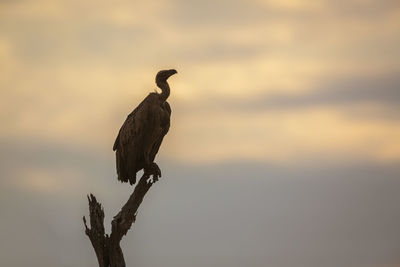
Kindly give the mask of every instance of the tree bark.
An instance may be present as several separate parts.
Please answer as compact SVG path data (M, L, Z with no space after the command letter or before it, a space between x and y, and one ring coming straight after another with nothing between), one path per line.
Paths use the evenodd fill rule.
M96 256L98 261L99 267L126 267L122 250L120 246L120 242L123 236L126 235L131 226L135 221L138 208L142 202L145 195L153 184L158 180L154 178L150 181L148 173L143 175L128 200L117 215L113 219L111 223L111 234L109 235L105 234L104 223L104 210L93 194L88 195L89 206L90 228L87 225L85 215L83 219L86 234L89 238L95 251Z

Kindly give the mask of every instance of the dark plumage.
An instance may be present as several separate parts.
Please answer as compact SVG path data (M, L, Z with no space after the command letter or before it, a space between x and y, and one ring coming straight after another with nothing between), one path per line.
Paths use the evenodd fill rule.
M162 91L160 94L155 92L149 94L127 118L121 128L113 146L113 150L116 151L116 164L118 179L122 182L128 182L133 185L136 181L136 173L143 168L146 173L153 175L157 179L161 174L160 170L154 160L164 137L168 132L170 125L171 108L166 100L170 93L170 89L167 80L170 76L177 73L175 69L163 70L156 75L156 84Z

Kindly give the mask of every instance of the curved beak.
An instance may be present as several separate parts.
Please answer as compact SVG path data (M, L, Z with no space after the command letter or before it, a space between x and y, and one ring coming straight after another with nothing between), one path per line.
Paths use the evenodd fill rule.
M170 69L169 72L169 76L171 76L177 73L178 72L174 69Z

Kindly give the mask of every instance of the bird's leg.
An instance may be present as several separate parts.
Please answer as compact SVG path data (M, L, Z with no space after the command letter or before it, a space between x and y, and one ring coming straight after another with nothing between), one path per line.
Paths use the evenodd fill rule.
M145 164L146 166L150 166L151 165L150 158L150 151L145 151L143 155L144 157Z
M154 162L153 162L148 165L146 163L146 167L144 169L145 174L147 174L149 176L153 175L153 182L156 182L161 175L161 171L157 164Z

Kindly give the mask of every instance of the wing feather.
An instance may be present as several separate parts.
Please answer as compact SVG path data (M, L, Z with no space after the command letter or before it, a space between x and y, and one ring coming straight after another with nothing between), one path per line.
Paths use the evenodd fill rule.
M159 101L157 94L151 93L143 100L137 108L130 113L122 126L114 143L113 150L116 150L116 157L118 180L125 182L135 183L136 179L136 172L143 168L148 160L148 163L153 162L164 137L168 131L170 123L170 116L171 110L168 103L165 102L161 107Z

